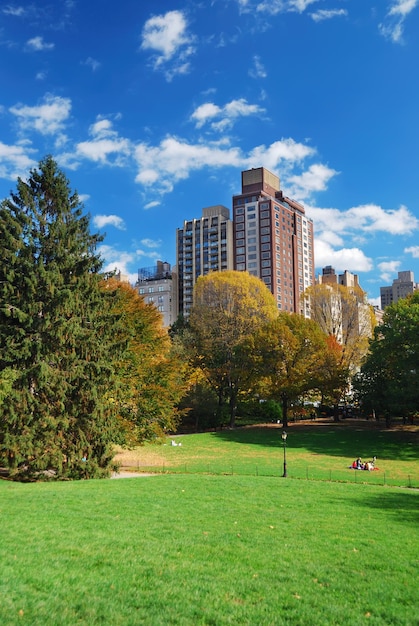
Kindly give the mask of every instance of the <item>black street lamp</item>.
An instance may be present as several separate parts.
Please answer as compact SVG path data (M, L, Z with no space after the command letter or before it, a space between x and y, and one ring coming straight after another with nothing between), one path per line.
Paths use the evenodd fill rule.
M283 430L281 437L282 437L283 445L284 458L283 467L283 477L287 477L287 472L286 453L286 446L287 434L285 430Z

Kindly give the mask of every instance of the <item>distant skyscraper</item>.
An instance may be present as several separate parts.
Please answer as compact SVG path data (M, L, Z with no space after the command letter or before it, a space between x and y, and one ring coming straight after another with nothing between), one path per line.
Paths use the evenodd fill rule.
M178 283L178 313L187 318L193 302L193 288L198 277L213 271L233 270L233 250L232 235L233 227L228 207L217 205L202 209L202 218L184 221L183 228L177 228L176 268Z
M391 304L397 302L399 299L404 298L415 291L419 290L419 284L414 282L414 273L411 271L402 271L398 273L398 278L393 280L392 286L380 287L381 308L384 309Z
M155 267L142 268L138 270L138 279L136 287L140 295L142 295L147 303L154 305L162 315L163 321L163 325L167 327L174 323L177 317L176 294L176 290L174 286L173 276L170 264L166 262L158 261Z
M278 177L263 167L242 172L242 193L233 197L234 251L234 268L240 271L246 271L260 278L267 286L273 294L280 310L309 315L302 295L305 289L315 283L313 239L313 221L306 217L304 206L282 194Z

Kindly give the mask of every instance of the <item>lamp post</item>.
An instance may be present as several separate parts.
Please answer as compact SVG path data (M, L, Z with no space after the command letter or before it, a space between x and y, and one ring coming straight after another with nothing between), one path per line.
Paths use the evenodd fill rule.
M283 477L287 477L287 472L286 453L286 446L287 434L285 430L283 430L281 437L282 437L283 445L284 460L283 465Z

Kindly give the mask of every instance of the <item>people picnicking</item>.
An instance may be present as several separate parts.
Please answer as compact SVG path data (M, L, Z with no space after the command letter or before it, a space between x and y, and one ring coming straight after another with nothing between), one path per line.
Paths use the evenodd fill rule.
M354 461L350 467L350 469L361 470L373 471L378 469L376 466L376 456L374 456L372 460L364 463L361 458L362 457L357 457Z

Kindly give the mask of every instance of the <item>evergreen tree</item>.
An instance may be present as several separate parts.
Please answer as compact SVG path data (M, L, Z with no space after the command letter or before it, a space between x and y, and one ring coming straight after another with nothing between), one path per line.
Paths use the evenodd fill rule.
M118 350L118 346L112 346L111 331L115 322L105 310L100 271L102 262L95 248L102 238L89 232L89 217L83 214L77 193L71 192L68 180L49 155L31 172L27 181L18 178L16 191L0 204L0 237L2 244L0 270L0 378L3 371L13 371L13 385L0 409L0 463L10 469L11 475L32 477L45 475L77 477L98 476L108 472L112 456L111 444L118 426L106 393L113 380L111 349Z

